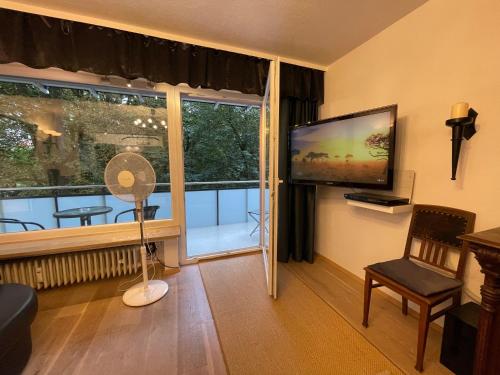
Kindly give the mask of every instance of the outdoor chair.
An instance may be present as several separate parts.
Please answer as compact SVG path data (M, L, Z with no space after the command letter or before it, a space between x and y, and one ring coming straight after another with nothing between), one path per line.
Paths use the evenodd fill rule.
M161 207L157 205L153 205L151 206L144 206L143 208L144 216L144 220L154 220L158 209ZM123 211L119 213L115 216L114 222L117 223L118 221L119 216L132 212L134 217L134 220L137 220L137 214L135 208ZM156 243L153 242L146 245L148 252L152 254L156 252Z
M374 264L365 268L366 274L365 278L364 299L363 326L368 327L368 319L372 288L385 286L402 296L402 313L407 316L408 310L408 299L420 306L416 367L418 371L423 371L423 361L428 331L429 323L461 304L462 284L468 250L457 236L472 232L474 227L475 213L446 207L426 205L415 205L411 221L403 258ZM456 267L451 266L447 260L449 254L453 250L459 252L458 262ZM432 314L431 310L434 306L451 299L451 305ZM420 241L418 255L412 255L412 246L415 240ZM378 283L373 285L373 280Z
M160 206L154 205L150 206L144 206L143 210L144 212L144 220L154 220L156 215L157 210L161 207ZM122 215L129 213L133 213L134 219L135 220L137 220L137 216L135 208L123 211L119 213L115 216L114 222L118 224L118 218Z
M9 224L21 225L25 231L29 231L28 225L29 226L34 226L39 228L40 229L44 230L46 228L45 227L38 223L34 222L22 221L17 219L5 218L0 218L0 223Z

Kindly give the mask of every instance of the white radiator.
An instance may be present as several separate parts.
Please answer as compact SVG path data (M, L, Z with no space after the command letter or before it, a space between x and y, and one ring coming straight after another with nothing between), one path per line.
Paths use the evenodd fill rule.
M139 246L127 246L106 249L44 256L9 260L0 262L0 284L7 283L18 283L28 285L39 290L95 280L112 278L118 276L133 274L139 272L141 268Z

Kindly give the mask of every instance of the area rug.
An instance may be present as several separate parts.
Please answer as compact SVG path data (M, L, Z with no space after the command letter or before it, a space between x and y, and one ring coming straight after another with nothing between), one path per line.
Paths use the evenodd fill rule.
M275 301L267 295L263 263L261 255L250 255L200 263L199 266L229 374L333 374L337 375L384 374L403 374L400 370L300 280L284 267L279 267L279 298Z

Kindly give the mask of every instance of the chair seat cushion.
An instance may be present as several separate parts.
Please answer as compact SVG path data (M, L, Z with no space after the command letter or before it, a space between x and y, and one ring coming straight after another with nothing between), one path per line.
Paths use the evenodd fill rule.
M407 259L404 258L373 264L367 268L389 278L418 294L425 296L430 296L439 293L454 289L458 287L462 286L462 281L445 276L426 268L422 267Z

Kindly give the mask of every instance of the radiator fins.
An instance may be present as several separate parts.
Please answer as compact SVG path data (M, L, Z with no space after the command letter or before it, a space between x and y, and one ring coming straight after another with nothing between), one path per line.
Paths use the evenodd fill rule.
M15 283L28 285L38 290L53 288L72 284L105 279L138 273L141 269L139 250L139 246L129 246L74 253L69 253L3 261L0 261L0 284Z

